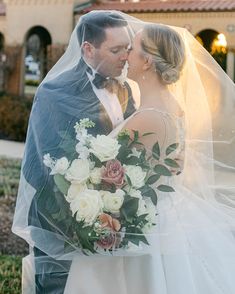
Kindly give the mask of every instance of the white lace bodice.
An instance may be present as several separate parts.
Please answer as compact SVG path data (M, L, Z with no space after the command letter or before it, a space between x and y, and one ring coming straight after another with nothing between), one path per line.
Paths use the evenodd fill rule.
M185 145L185 118L184 114L181 116L177 116L174 114L163 111L153 108L142 108L133 113L132 115L125 120L112 131L109 135L113 138L117 136L120 131L125 128L125 126L129 120L130 120L135 116L140 113L144 111L153 111L161 114L163 118L167 121L172 120L176 123L175 124L177 131L177 136L176 134L177 139L177 143L179 143L179 146L177 150L177 154L179 154L184 151Z

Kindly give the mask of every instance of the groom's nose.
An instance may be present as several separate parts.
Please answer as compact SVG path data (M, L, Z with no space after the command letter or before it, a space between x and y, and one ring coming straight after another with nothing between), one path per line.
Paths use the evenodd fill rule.
M129 53L127 50L124 52L123 53L120 57L120 60L123 61L127 61Z

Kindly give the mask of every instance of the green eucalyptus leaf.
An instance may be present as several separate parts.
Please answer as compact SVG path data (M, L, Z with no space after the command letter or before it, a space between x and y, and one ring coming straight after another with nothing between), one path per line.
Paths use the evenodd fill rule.
M138 190L140 190L142 195L146 197L150 197L154 205L157 205L157 195L154 189L147 185L146 185L140 189Z
M146 244L149 245L150 245L147 240L145 236L144 237L144 233L143 235L135 236L128 236L129 242L130 242L138 246L139 246L140 241L141 241Z
M157 205L157 201L158 201L157 195L155 191L156 190L152 190L150 194L151 199L153 204L156 206Z
M146 238L141 229L140 229L136 227L135 228L131 228L127 230L126 238L131 242L136 245L139 246L139 242L141 241L146 244L149 245L149 244Z
M164 159L164 163L169 166L175 168L179 168L180 167L178 163L174 160L169 158L165 158L167 159Z
M119 150L119 152L117 156L117 159L122 163L126 163L126 160L128 160L128 157L131 153L132 155L132 152L130 148L124 145L122 145Z
M133 155L133 156L128 157L126 161L126 164L129 165L137 165L139 162L140 161L139 158Z
M127 146L129 142L130 138L130 137L129 133L125 132L120 132L117 138L117 139L119 143L120 144L124 146Z
M138 209L139 203L139 199L134 197L126 196L124 200L124 202L120 210L120 212L122 216L125 220L130 221L131 221L136 214Z
M174 192L175 190L171 187L167 185L160 185L156 188L160 191L165 192Z
M155 159L159 160L160 158L160 147L158 142L157 142L153 145L152 150L152 155Z
M137 220L137 223L139 223L145 220L148 215L148 213L144 213L146 214L143 214L139 216L138 216L136 220Z
M162 175L156 174L152 175L151 175L146 182L146 184L151 185L155 183L157 181L158 181L161 176Z
M159 164L157 164L154 168L154 170L157 174L165 176L172 176L172 174L168 168L163 165Z
M139 132L136 130L132 130L134 135L134 141L138 141L139 136Z
M145 133L141 136L143 137L148 136L156 133L152 132L148 132L146 133Z
M180 143L176 143L169 145L166 150L166 154L167 156L178 148L179 144Z
M63 195L67 195L68 190L70 186L70 183L65 179L63 175L57 174L55 175L54 176L54 181L56 185L59 190Z

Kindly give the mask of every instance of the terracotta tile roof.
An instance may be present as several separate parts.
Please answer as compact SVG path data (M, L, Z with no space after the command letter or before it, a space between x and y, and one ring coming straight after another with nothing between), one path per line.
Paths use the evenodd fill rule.
M5 6L5 4L0 0L0 15L5 15L6 11Z
M76 6L73 12L81 12L85 13L95 9L99 10L103 10L108 9L118 10L131 13L136 12L176 12L209 11L235 11L235 0L141 0L138 2L131 2L130 0L125 2L121 2L118 0L100 1L100 3L95 4L91 4L88 2L82 7Z

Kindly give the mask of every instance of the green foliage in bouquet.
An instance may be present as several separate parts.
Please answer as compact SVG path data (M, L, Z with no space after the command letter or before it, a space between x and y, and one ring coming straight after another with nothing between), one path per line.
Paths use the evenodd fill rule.
M169 146L162 152L158 142L154 143L151 150L147 150L141 141L142 137L149 136L154 133L146 133L140 136L138 131L134 130L130 133L126 130L120 133L116 139L103 135L92 136L88 134L87 129L95 125L88 119L84 119L75 125L77 144L75 148L77 156L73 159L64 157L55 160L48 154L44 155L44 164L51 169L50 173L54 178L56 198L60 208L52 217L63 227L63 235L65 239L65 252L79 251L85 254L94 254L104 252L110 252L121 250L128 250L132 245L141 248L142 244L149 245L148 233L152 231L157 224L156 215L156 210L158 199L157 191L162 192L175 192L171 186L159 182L165 177L173 176L172 168L176 170L180 168L176 160L171 157L178 148L177 142Z

